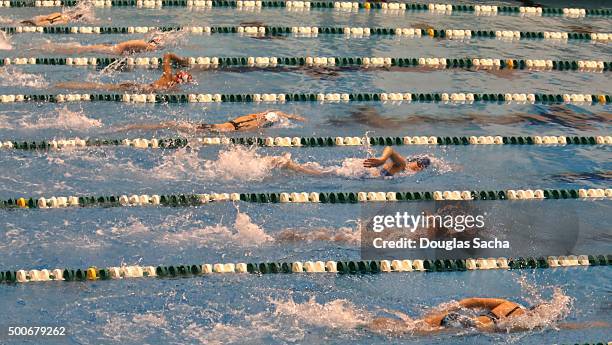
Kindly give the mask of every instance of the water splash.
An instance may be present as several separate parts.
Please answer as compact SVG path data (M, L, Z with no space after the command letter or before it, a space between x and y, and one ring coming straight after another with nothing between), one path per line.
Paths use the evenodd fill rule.
M91 23L96 21L95 12L95 7L93 1L83 0L85 1L79 1L75 6L69 7L65 7L62 9L62 13L70 17L72 22L76 22Z
M236 241L243 245L247 245L251 244L258 245L268 242L272 241L274 239L272 237L265 233L264 229L252 222L251 218L245 213L241 213L238 209L235 221L234 226L237 231L233 236Z
M353 330L368 324L371 318L370 313L357 307L349 301L339 299L324 303L317 303L314 297L303 303L298 303L292 300L270 300L275 310L262 312L257 314L245 316L246 325L238 324L216 323L208 330L196 325L191 325L182 333L204 344L244 344L246 338L255 343L267 343L280 341L284 343L303 343L305 338L309 334L308 328L315 327L323 327L341 332L343 336Z
M289 119L284 117L279 117L279 120L273 123L274 124L270 127L273 128L295 128L299 125Z
M154 175L164 179L188 179L194 176L204 179L211 179L231 181L261 181L269 177L274 171L282 168L291 158L291 154L287 153L277 156L259 154L257 147L246 147L238 145L220 150L217 160L201 160L196 149L188 148L180 149L164 157L162 161L153 171ZM318 171L324 174L352 179L375 178L380 178L379 168L363 168L363 158L344 158L340 166L324 166L318 162L295 163L305 167ZM430 157L432 164L431 170L438 174L452 171L452 167L440 158ZM398 177L404 177L414 175L413 171L405 171L394 175Z
M251 148L240 146L235 146L220 150L216 160L203 160L198 157L199 150L191 148L183 148L163 157L159 165L152 170L152 174L157 177L162 179L181 180L191 180L195 177L200 179L211 180L210 179L232 181L230 180L249 181L261 181L270 175L271 171L275 168L275 157L270 157L259 154L255 148Z
M573 300L570 296L565 295L560 288L556 287L553 290L553 294L551 299L540 303L524 314L511 318L500 320L497 325L499 331L511 332L514 329L518 329L530 331L537 329L543 329L556 328L559 321L565 319L569 314L572 308Z
M23 72L15 68L11 67L6 67L0 70L0 86L14 87L18 87L43 88L47 87L49 84L42 76L34 74Z
M158 42L160 47L167 48L171 48L186 43L189 35L190 34L188 30L175 30L165 31L153 30L144 35L144 41L149 41L154 40Z
M115 236L126 235L133 236L131 235L137 234L150 233L151 229L147 226L138 218L130 215L125 223L118 224L114 223L115 225L110 228L110 233ZM98 235L104 235L104 230L97 230L96 233Z
M260 181L269 176L271 171L277 164L274 156L265 156L258 153L256 147L250 148L236 146L226 150L220 151L217 161L213 162L210 161L206 163L206 167L215 173L215 175L229 180Z
M307 302L301 303L297 303L291 299L286 301L274 300L269 301L275 306L274 316L278 318L289 318L294 320L301 324L316 326L325 326L326 328L346 330L366 326L372 319L372 315L368 312L355 306L352 302L342 299L338 299L325 303L318 303L313 296Z
M161 329L166 329L168 326L168 322L162 312L130 315L111 314L106 312L98 311L95 318L106 319L106 325L102 329L102 334L106 337L122 343L129 342L139 342L143 340L142 335L151 333Z
M67 106L62 107L64 108L56 109L55 116L40 118L33 123L30 123L22 121L19 125L23 128L30 129L47 129L52 128L57 129L61 129L84 130L96 127L100 127L103 125L101 121L96 119L88 118L83 110L77 111L70 111Z
M236 217L232 228L219 224L191 228L187 230L178 232L170 232L174 227L176 217L171 216L161 223L162 230L166 228L170 231L163 233L165 234L157 242L174 246L186 243L194 243L199 247L218 244L223 245L231 243L245 247L259 246L273 241L273 238L265 232L263 228L253 222L247 214L241 212L237 209ZM185 214L183 218L190 218L191 214ZM205 225L201 221L196 224Z
M0 50L11 50L13 49L12 45L10 41L10 36L3 31L0 31ZM1 20L0 22L1 24Z
M521 276L517 279L517 283L521 286L521 290L527 293L525 300L533 306L527 313L516 317L500 320L497 325L500 331L510 332L514 328L532 331L532 330L537 329L556 328L557 323L567 317L572 309L574 300L563 292L561 288L557 286L538 286L534 283L530 283L526 276ZM544 292L552 290L552 294L551 298L547 300L544 296Z

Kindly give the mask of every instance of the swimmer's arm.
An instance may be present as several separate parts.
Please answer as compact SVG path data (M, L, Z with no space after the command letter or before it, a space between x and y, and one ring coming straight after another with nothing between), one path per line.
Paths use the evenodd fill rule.
M43 21L47 21L50 24L64 24L68 22L67 18L61 13L57 12L55 12L41 18Z
M122 54L126 52L135 52L147 50L148 46L149 46L145 41L141 40L131 40L129 41L123 42L116 45L114 48L118 54Z
M254 114L244 115L236 118L232 120L233 122L240 123L246 121L250 121L254 119L255 118L256 120L261 113L259 114Z
M58 12L57 12L46 15L42 15L31 18L33 19L21 21L20 23L25 24L27 24L37 26L43 26L47 24L53 24L54 19L56 19L62 16L62 14Z
M281 112L277 112L278 115L285 118L294 120L302 122L306 122L306 120L305 118L298 115L293 114L289 114Z
M450 312L456 311L461 308L474 309L486 309L490 310L503 303L507 301L503 299L487 298L467 298L461 300L452 306L448 307L441 311L436 311L432 313L425 315L423 319L426 322L431 325L439 325L442 319Z
M405 159L400 155L390 146L386 146L380 158L369 158L364 161L364 167L368 168L381 166L389 159L391 159L393 163L393 166L399 170L404 170L407 164Z
M280 166L282 167L289 170L309 175L320 176L326 174L323 171L304 166L291 160L288 160L287 162Z
M487 309L491 310L503 303L508 302L508 301L504 299L488 298L467 298L459 301L459 305L464 308L473 309Z
M175 62L182 66L187 67L189 66L189 60L185 58L182 58L177 55L173 53L166 53L163 57L163 77L167 78L171 78L172 76L172 62Z

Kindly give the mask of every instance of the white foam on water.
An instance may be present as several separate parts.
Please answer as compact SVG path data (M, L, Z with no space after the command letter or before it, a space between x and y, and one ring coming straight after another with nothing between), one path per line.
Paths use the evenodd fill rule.
M291 159L291 153L285 153L278 156L261 154L256 147L248 147L240 145L221 148L216 160L204 160L199 158L199 148L181 148L173 151L163 157L158 165L146 174L161 179L191 181L195 178L205 180L241 181L246 182L259 182L271 177L276 170L281 170L290 174L299 174L282 167ZM324 175L332 175L351 179L380 178L379 168L363 168L363 158L343 158L341 166L325 166L318 162L295 163L304 167L319 171ZM426 170L437 174L441 174L452 171L452 167L440 158L430 157L433 166ZM413 176L416 172L406 171L397 174L393 177Z
M13 117L9 115L5 115L3 112L1 115L0 113L0 129L14 129L14 127L11 123L11 121Z
M220 150L218 158L216 162L208 161L206 167L212 170L214 175L224 179L233 180L260 181L269 175L270 171L274 168L274 157L260 155L255 148L251 148L239 146L234 146L227 150Z
M102 121L87 117L83 110L75 111L69 110L67 106L62 107L64 108L56 109L53 115L54 116L38 118L34 123L22 122L20 123L20 127L28 129L61 129L84 130L103 126Z
M154 39L158 41L161 47L165 48L169 48L178 46L178 45L186 43L190 34L189 30L177 30L165 31L153 30L144 35L144 40L149 41Z
M170 215L161 225L161 229L168 229L157 242L173 246L178 246L190 243L195 244L199 247L203 247L211 245L224 245L229 243L246 247L250 247L259 246L273 241L272 237L266 233L262 227L254 223L247 214L237 211L236 217L234 221L233 227L228 227L221 224L210 225L206 225L201 221L189 222L198 226L177 232L171 232L176 221L176 217ZM190 215L186 214L182 216L190 219Z
M0 50L11 50L14 48L13 47L10 40L10 36L3 31L0 31ZM1 17L0 19L0 23L2 23Z
M42 76L34 74L27 73L19 70L13 67L5 67L0 69L0 86L13 87L17 86L33 88L44 88L48 86L48 82Z
M168 322L162 312L152 312L143 314L125 315L108 313L100 311L96 313L96 317L106 321L105 325L101 330L102 334L106 337L114 340L118 342L125 342L129 341L141 343L144 335L153 333L161 329L167 329Z
M527 331L533 331L539 329L556 329L559 322L566 318L572 310L574 301L573 298L565 294L561 288L557 286L539 286L534 282L529 282L526 276L523 275L518 277L517 281L521 288L527 295L525 299L530 305L535 306L524 314L514 317L500 320L497 325L499 331L504 332L510 332L514 328L518 328ZM549 299L544 296L547 291L553 291ZM517 334L517 340L526 334Z
M239 344L244 344L246 338L251 342L266 343L265 339L268 339L274 335L274 337L284 339L283 335L287 334L294 327L287 327L287 329L279 329L278 326L262 318L261 322L257 322L252 326L244 326L219 323L214 324L212 328L208 329L196 324L190 324L187 328L182 331L183 335L192 339L201 344L212 345Z
M252 244L259 245L267 242L271 242L273 238L265 232L263 228L252 222L251 218L245 213L242 213L238 210L237 213L234 225L236 232L234 235L234 239L239 242L243 245L247 245Z
M210 329L191 325L182 333L204 344L243 344L247 338L252 342L267 343L271 341L289 343L302 343L312 327L319 327L341 332L345 334L368 324L372 317L370 313L359 308L349 301L341 299L334 300L324 303L318 303L314 297L305 302L299 303L292 300L270 300L275 309L252 315L246 315L243 321L237 324L215 323Z
M73 22L92 23L96 21L95 13L95 9L94 2L92 1L83 0L78 2L75 6L69 7L65 7L62 9L62 13L71 17L71 21Z
M181 148L163 157L161 163L151 171L151 175L161 179L180 180L187 180L191 181L194 178L210 180L211 179L219 180L260 181L269 176L271 171L275 168L275 157L270 157L258 154L255 148L250 148L237 145L220 150L216 160L202 160L198 155L199 149L185 148Z
M278 121L274 122L272 126L270 127L275 128L295 128L299 125L289 119L284 117L279 117Z
M115 225L110 228L110 234L117 236L118 235L129 235L149 233L151 232L151 229L146 225L138 218L134 216L130 215L125 222L120 222L120 224L113 222ZM105 234L104 230L100 229L96 231L96 234L101 235Z
M26 247L29 242L27 233L24 229L16 227L15 224L5 223L5 229L0 236L0 248L4 251L21 250Z
M276 300L270 300L275 307L273 315L278 318L287 318L292 319L303 325L309 325L317 327L323 326L327 328L346 330L365 326L372 320L372 316L369 312L359 308L349 301L342 299L338 299L323 303L318 303L313 296L307 302L301 303L297 303L291 299L286 301Z

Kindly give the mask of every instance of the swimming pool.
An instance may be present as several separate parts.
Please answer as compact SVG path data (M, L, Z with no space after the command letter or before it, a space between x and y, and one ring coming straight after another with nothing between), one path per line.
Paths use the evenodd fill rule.
M446 301L475 296L502 297L529 305L550 300L568 322L611 321L609 309L611 272L606 266L526 270L487 270L435 273L422 272L356 275L316 274L220 274L172 279L134 279L14 284L0 284L5 306L0 325L66 325L69 336L45 339L45 343L258 344L440 343L445 344L532 343L565 343L609 341L611 328L556 330L553 320L541 320L543 328L521 333L483 334L470 330L429 335L394 335L374 333L365 327L371 319L397 311L415 317ZM434 167L420 173L383 180L369 177L358 161L377 146L293 147L198 146L175 149L139 149L131 147L93 147L43 151L0 150L0 199L80 195L319 192L610 188L610 145L406 145L396 147L402 155L429 155ZM1 209L0 249L2 270L237 262L285 262L315 260L360 260L360 232L355 223L363 207L356 204L268 203L208 203L197 207L147 207L34 209ZM552 104L408 102L171 103L155 104L92 101L71 103L23 102L0 104L0 140L33 141L70 138L158 138L181 135L172 130L116 132L124 124L181 120L214 123L272 108L306 117L307 123L289 121L242 136L274 137L401 136L609 136L612 115L610 104ZM609 72L446 69L409 68L401 69L230 69L192 69L196 84L184 86L180 92L197 94L410 92L415 93L485 93L610 94ZM507 59L610 60L610 43L585 40L513 40L475 37L455 40L425 37L319 35L315 37L286 36L264 39L230 34L185 34L168 49L182 56L276 56L482 57ZM609 16L570 18L561 16L477 15L470 13L434 14L427 11L362 11L214 8L210 9L113 7L94 9L96 22L77 24L97 26L233 26L255 21L274 26L446 28L450 29L609 32ZM158 69L138 67L104 73L92 66L8 65L0 75L0 94L68 94L54 84L67 81L152 82L162 73ZM541 255L610 254L610 200L604 199L581 200L507 201L548 203L580 213L579 239L572 253L545 253ZM88 44L117 42L144 36L140 34L61 34L17 33L10 37L11 50L0 50L0 57L105 57L100 54L61 54L44 51L46 41ZM328 177L304 176L270 167L267 157L289 152L295 161L325 167L335 172ZM0 26L15 26L15 20L53 11L49 8L0 8ZM3 329L0 343L37 342L30 338L6 338ZM514 2L495 2L501 6L521 6ZM161 51L137 55L161 57Z

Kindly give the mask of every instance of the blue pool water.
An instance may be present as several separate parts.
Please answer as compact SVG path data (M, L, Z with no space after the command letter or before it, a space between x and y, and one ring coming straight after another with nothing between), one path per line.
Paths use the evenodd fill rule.
M394 274L357 276L317 275L216 275L183 279L132 279L96 282L1 284L0 343L40 343L40 339L6 338L5 328L10 325L67 325L68 338L46 339L44 343L97 344L386 344L497 344L545 344L611 340L610 328L563 330L550 320L533 331L509 334L482 334L467 330L456 333L398 336L371 332L365 326L373 317L388 316L391 309L415 317L442 303L470 296L500 297L530 305L546 299L563 312L565 322L610 321L611 271L605 267L529 271L483 271L431 274ZM357 147L315 148L257 148L199 147L170 150L144 150L126 147L106 147L44 152L0 151L0 200L22 196L149 194L226 192L495 190L530 188L609 188L611 173L610 146L492 146L406 146L397 148L403 155L427 155L433 158L433 168L418 174L385 180L366 177L359 161L373 148ZM0 215L0 269L5 270L69 267L283 261L306 260L358 260L360 234L355 222L361 211L357 205L211 204L195 208L95 208L40 210L1 210ZM36 140L56 138L87 138L160 137L180 135L173 130L116 132L122 125L177 120L223 122L240 115L271 109L303 115L307 123L284 123L252 134L264 136L379 136L560 135L587 136L610 135L612 115L611 105L566 105L381 103L191 104L91 103L67 104L0 104L0 140ZM609 73L440 70L407 69L401 72L378 70L339 71L324 74L304 71L235 71L194 69L195 84L181 88L184 93L231 93L364 92L611 93ZM185 36L170 50L184 56L432 56L611 60L610 43L477 39L462 41L392 37L346 38L340 35L262 40L235 35ZM112 8L95 10L96 26L235 25L253 20L276 26L313 26L422 27L538 31L612 31L609 17L585 18L453 15L421 13L340 13L328 10L297 12L269 8L258 11ZM0 69L0 94L67 93L53 85L63 81L150 82L158 78L161 71L141 68L105 74L91 67L47 66L11 66ZM580 230L574 254L608 254L611 248L611 201L561 201L550 201L580 215ZM143 35L63 35L17 34L10 38L11 50L0 50L0 57L61 56L39 48L47 42L114 43ZM270 167L268 157L288 153L299 163L318 164L335 172L326 178L303 176ZM52 10L35 8L0 9L0 26ZM141 56L161 56L159 51Z

